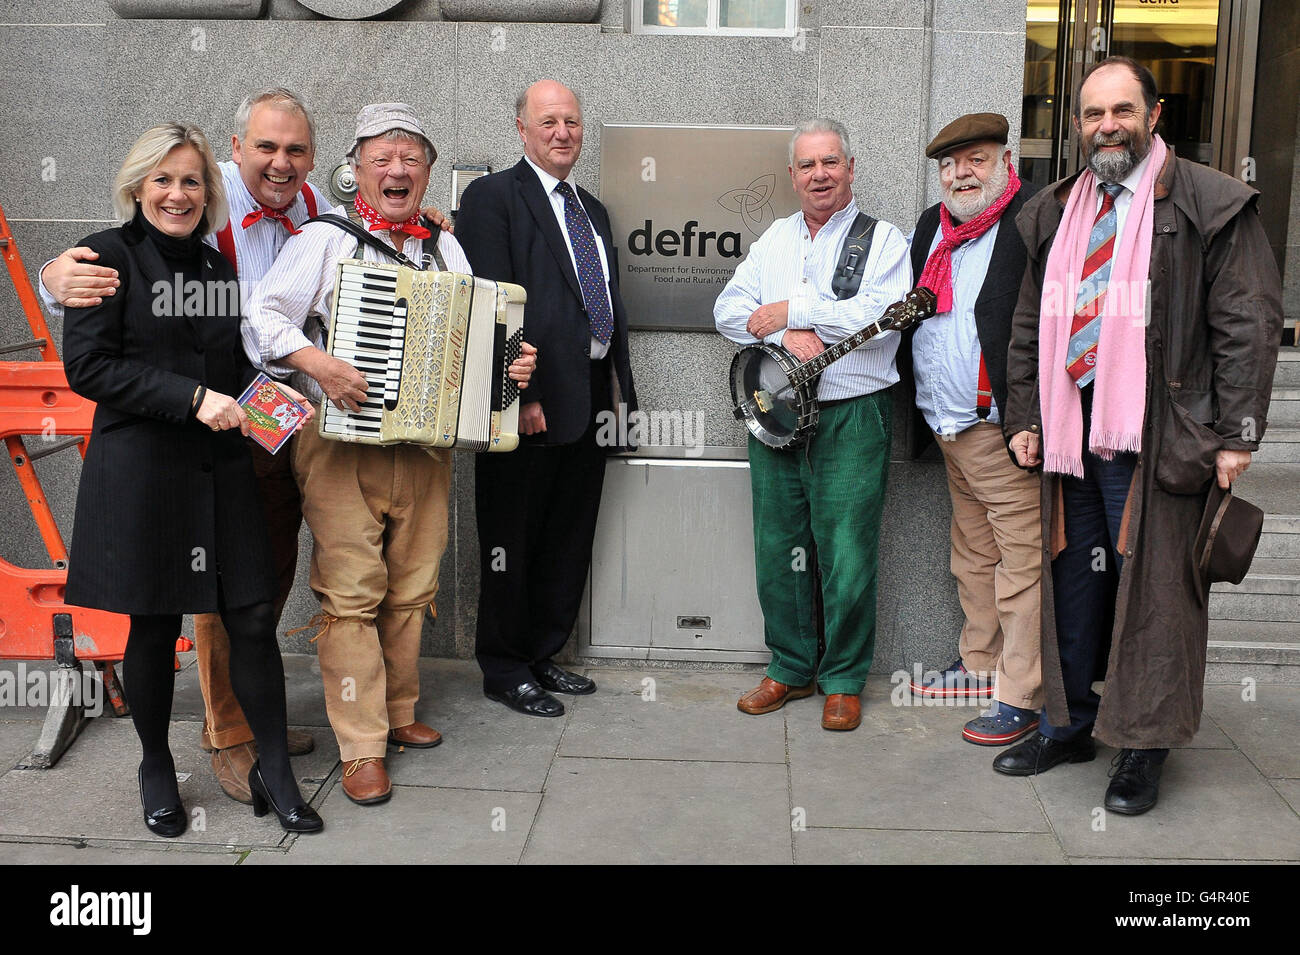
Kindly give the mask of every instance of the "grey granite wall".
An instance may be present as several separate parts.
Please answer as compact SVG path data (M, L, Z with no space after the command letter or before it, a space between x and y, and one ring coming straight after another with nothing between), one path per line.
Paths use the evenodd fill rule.
M962 111L991 109L1005 112L1018 130L1025 0L1000 0L975 6L958 0L807 0L803 23L814 28L795 39L642 36L625 33L626 0L604 0L598 22L583 24L441 22L435 0L408 0L390 21L326 21L295 0L269 0L259 20L124 20L99 0L23 0L9 5L0 45L2 127L0 200L14 228L29 272L77 239L108 224L108 184L129 144L146 125L167 117L184 117L207 128L221 159L227 156L235 106L248 89L276 82L298 90L314 108L321 137L314 180L322 185L350 139L355 112L366 101L397 99L411 102L430 123L441 154L426 199L446 208L452 162L485 162L500 170L519 158L512 103L517 90L542 76L555 76L582 93L588 120L586 147L576 174L593 191L598 191L600 122L791 124L813 113L839 116L850 128L857 156L856 192L862 207L909 232L919 212L936 198L937 181L921 150L936 130ZM939 460L903 461L897 435L883 538L878 669L945 664L952 658L961 618L947 564L949 505ZM636 332L631 345L644 408L703 410L708 444L736 446L744 435L728 411L723 381L732 348L707 333ZM477 582L471 470L463 459L454 476L451 543L442 567L438 622L426 627L425 653L466 656L472 652ZM44 566L44 554L12 474L0 468L0 557L26 566ZM39 461L39 469L67 534L78 466L71 455ZM25 324L0 282L0 343L25 337ZM313 609L304 560L284 626L304 622ZM430 70L406 73L375 67L393 47ZM896 399L896 432L901 435L907 409L901 396ZM285 639L285 649L305 649L305 636Z

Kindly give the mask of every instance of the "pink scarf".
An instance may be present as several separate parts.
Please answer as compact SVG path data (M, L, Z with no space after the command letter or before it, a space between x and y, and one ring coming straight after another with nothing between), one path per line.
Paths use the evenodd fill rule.
M1160 135L1155 135L1147 164L1128 212L1123 233L1117 237L1108 284L1102 306L1088 450L1107 461L1118 452L1140 452L1146 388L1145 309L1153 225L1154 182L1166 159L1167 149ZM1098 179L1086 168L1073 186L1047 260L1042 290L1039 330L1039 386L1046 471L1083 477L1080 389L1066 371L1066 356L1082 269L1097 210Z
M980 214L956 227L945 204L940 206L941 239L927 260L917 284L935 291L938 300L936 315L952 310L952 252L964 242L980 236L997 222L1020 188L1021 183L1014 166L1009 166L1008 183L1003 192L993 203Z

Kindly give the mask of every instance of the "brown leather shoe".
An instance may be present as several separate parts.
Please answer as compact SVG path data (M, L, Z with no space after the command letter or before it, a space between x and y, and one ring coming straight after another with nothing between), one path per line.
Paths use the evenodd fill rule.
M345 795L355 803L362 805L378 804L388 801L391 796L392 785L381 758L373 757L366 757L344 763L342 786Z
M256 751L252 743L242 743L235 746L214 751L211 755L211 764L220 786L229 797L243 804L252 804L252 796L248 783L250 771L257 758Z
M814 691L814 682L802 687L794 687L785 685L765 676L758 687L746 693L738 700L737 708L746 713L753 715L765 714L779 709L789 701L810 696Z
M860 711L860 699L859 695L839 694L830 694L825 701L822 722L823 729L832 730L846 731L856 729L861 722Z
M431 748L440 744L442 740L441 734L437 731L423 723L416 721L406 726L390 729L388 736L388 742L390 746L417 748Z
M288 753L291 757L305 755L313 751L315 746L314 738L309 732L288 728L287 733Z

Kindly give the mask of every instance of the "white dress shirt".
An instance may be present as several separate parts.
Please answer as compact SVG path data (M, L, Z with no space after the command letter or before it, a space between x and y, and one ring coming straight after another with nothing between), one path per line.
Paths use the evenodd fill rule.
M1123 188L1115 200L1117 242L1115 250L1118 254L1121 244L1130 245L1132 243L1122 243L1127 216L1132 204L1135 194L1153 154L1149 150L1147 154L1120 183ZM1098 187L1094 201L1094 217L1100 209L1104 194L1103 190Z
M525 159L538 176L544 191L549 201L566 244L575 275L579 274L571 239L568 233L565 215L565 197L555 190L560 180L544 170L525 155ZM612 317L613 297L609 290L610 272L603 241L592 224L593 236L600 260ZM590 356L594 361L605 357L609 349L609 343L602 343L592 335L590 346ZM579 205L582 206L576 183L571 175L565 180L572 189Z
M717 330L736 344L754 344L757 340L745 328L752 313L761 305L789 300L787 329L812 329L827 345L841 341L880 317L887 307L903 298L911 287L911 270L906 239L896 227L881 220L876 226L858 294L845 300L837 300L831 284L843 241L857 215L857 206L851 202L811 236L802 212L774 222L755 242L716 301L714 312ZM855 397L885 389L898 380L895 358L899 340L898 333L887 330L833 363L821 375L817 397L824 401ZM764 340L781 345L786 329L779 329Z
M339 228L327 223L312 223L288 241L250 298L245 300L241 332L245 351L253 365L276 377L290 377L292 386L314 401L323 400L323 392L312 378L278 361L288 355L309 346L324 350L330 317L338 260L357 257L367 262L393 263L391 259ZM438 246L449 271L471 273L470 265L457 241L447 232L438 232ZM421 261L422 241L406 234L401 252L416 261ZM341 205L325 211L347 219L347 205ZM388 244L391 233L378 231L375 235Z

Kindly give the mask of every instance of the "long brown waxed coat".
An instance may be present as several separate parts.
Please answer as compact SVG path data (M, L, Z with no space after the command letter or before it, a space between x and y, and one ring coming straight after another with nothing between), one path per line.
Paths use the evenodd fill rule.
M1129 495L1119 545L1124 553L1105 683L1093 735L1115 747L1162 748L1187 744L1200 726L1208 632L1208 587L1195 572L1192 550L1219 448L1254 451L1263 437L1282 323L1280 278L1256 209L1258 192L1233 178L1175 156L1172 147L1155 187L1148 326L1146 400L1141 450ZM1027 429L1041 434L1038 363L1038 323L1044 269L1074 176L1036 194L1016 219L1030 256L1013 324L1008 366L1008 407L1003 426L1008 437ZM1064 545L1059 476L1044 473L1042 484L1043 525L1042 658L1047 713L1055 726L1069 723L1053 609L1052 559Z

